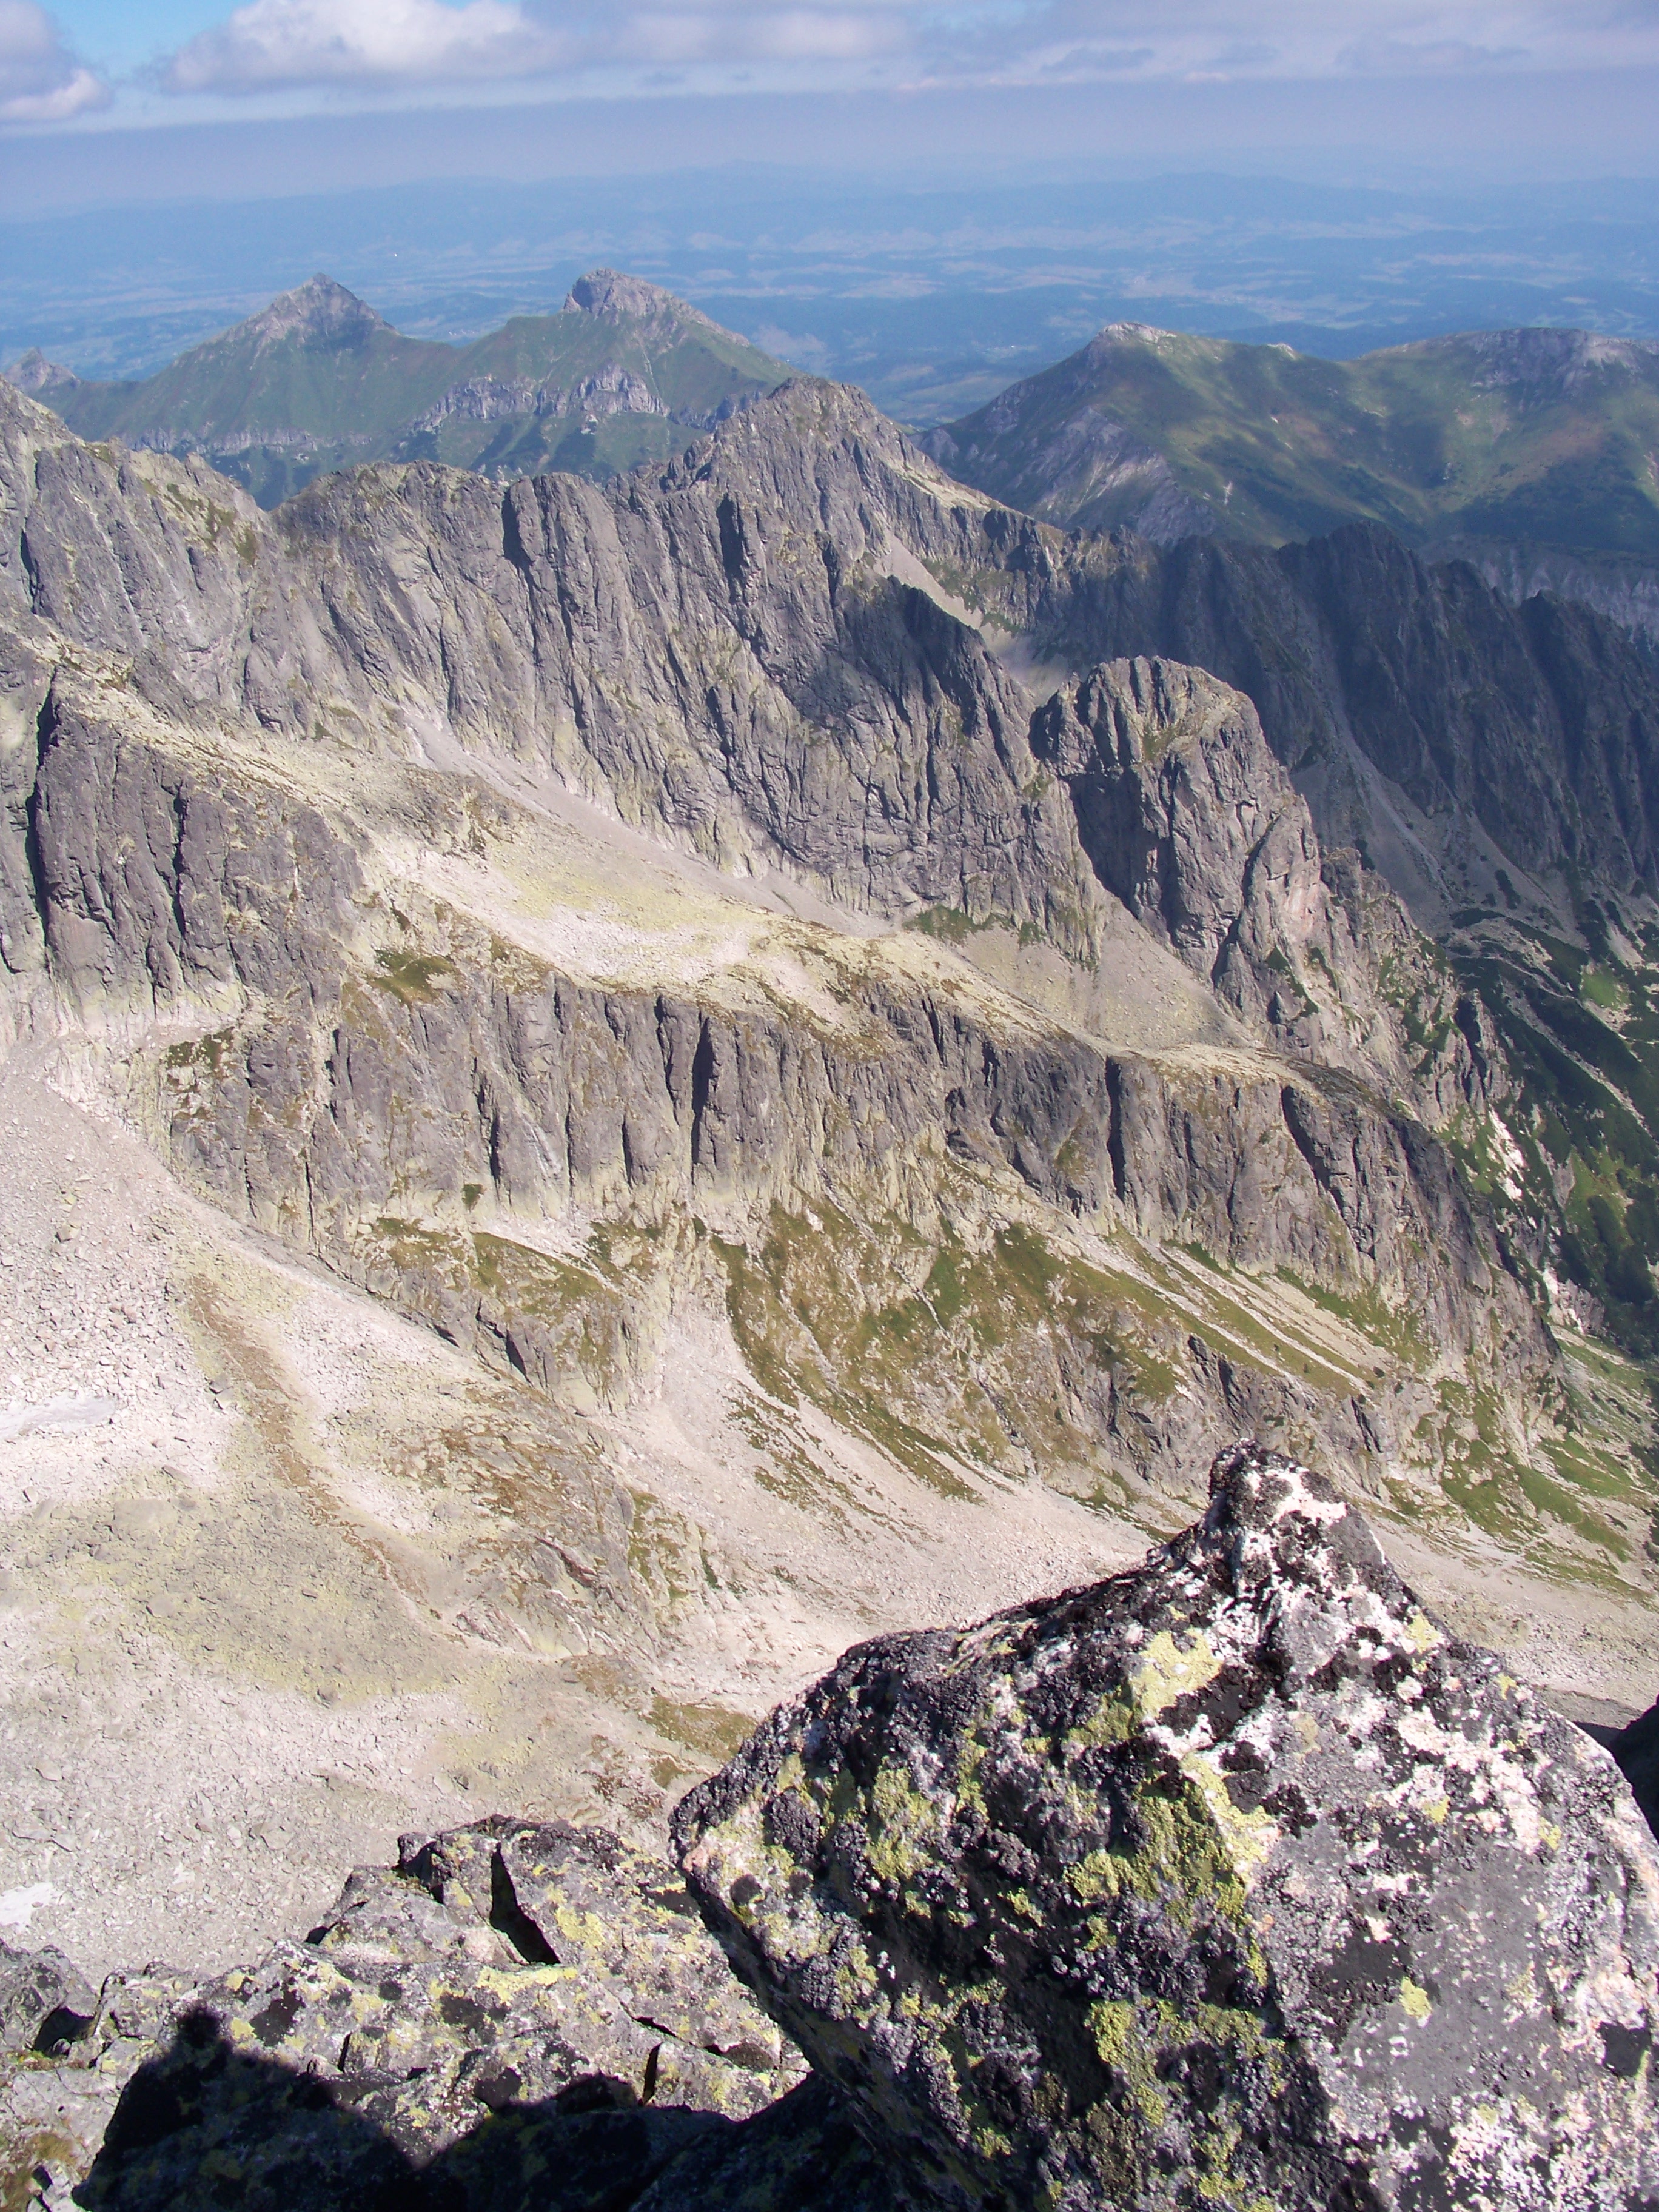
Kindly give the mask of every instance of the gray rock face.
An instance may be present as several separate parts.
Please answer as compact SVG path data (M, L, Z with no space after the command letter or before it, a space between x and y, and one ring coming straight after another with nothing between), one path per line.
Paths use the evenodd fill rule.
M198 1984L161 1969L111 1977L55 2064L31 2062L0 2082L0 2183L19 2185L42 2159L81 2204L142 2212L216 2201L216 2179L234 2172L243 2201L331 2212L381 2202L504 2212L591 2212L598 2206L715 2212L727 2187L769 2190L766 2204L893 2204L860 2142L822 2090L796 2095L805 2069L726 1967L673 1869L601 1832L497 1819L427 1841L406 1839L399 1867L354 1873L332 1913L303 1942L280 1942L261 1963ZM67 1964L43 1953L33 1963L36 1984ZM735 2123L764 2113L753 2136Z
M72 638L132 657L135 683L161 706L243 714L295 737L324 732L380 745L496 748L554 770L632 820L730 866L781 862L856 910L900 911L934 903L1042 928L1066 950L1087 949L1094 891L1064 799L1040 778L1026 738L1030 702L972 631L886 572L889 507L933 508L951 489L894 428L834 387L795 385L653 483L635 477L608 488L552 475L507 488L424 465L328 480L265 522L246 501L208 514L222 481L149 455L107 464L10 394L2 502L15 508L0 587Z
M1449 538L1424 550L1425 558L1437 564L1458 560L1472 565L1486 583L1516 606L1542 592L1583 605L1645 642L1650 651L1659 644L1659 570L1650 563L1601 556L1590 558L1531 541L1469 536Z
M1384 1065L1402 1090L1412 1088L1412 1073L1380 985L1382 958L1415 969L1418 991L1431 994L1434 985L1402 913L1374 888L1367 898L1352 855L1324 855L1308 806L1269 748L1250 701L1200 671L1167 661L1140 659L1107 663L1048 700L1032 720L1032 750L1065 781L1076 812L1080 841L1099 880L1227 1002L1293 1050L1364 1072Z
M9 2056L35 2049L50 2051L61 2041L72 2040L96 2009L97 1995L67 1956L52 1946L31 1953L0 1942L0 2055Z
M890 1638L854 1651L681 1805L676 1830L689 1880L742 1973L880 2139L956 2205L1157 2208L1224 2202L1302 2212L1327 2208L1632 2208L1659 2190L1649 2057L1659 2015L1659 1857L1613 1760L1506 1675L1494 1656L1443 1634L1387 1565L1363 1522L1304 1469L1246 1449L1218 1462L1206 1518L1127 1575L953 1632Z
M666 1220L712 1195L762 1206L815 1191L846 1196L927 1170L929 1132L950 1151L1011 1165L1030 1188L1071 1212L1189 1240L1249 1267L1290 1266L1338 1283L1379 1280L1427 1313L1441 1341L1468 1346L1499 1311L1514 1373L1547 1357L1540 1329L1441 1144L1412 1119L1314 1071L1180 1071L1059 1033L993 1037L967 1007L920 990L851 985L845 1034L803 1034L781 1013L735 1013L674 992L599 990L543 969L501 974L489 947L456 923L421 957L362 939L353 849L313 811L267 789L219 785L70 707L65 688L42 708L30 873L57 981L84 1012L196 1000L247 1010L198 1047L177 1047L158 1072L155 1110L192 1179L221 1203L310 1247L465 1343L503 1347L520 1370L553 1389L576 1366L607 1396L626 1389L651 1352L647 1317L613 1285L585 1277L580 1309L547 1302L548 1272L528 1249L503 1243L482 1267L471 1237L386 1248L364 1225L400 1213L400 1188L459 1194L471 1182L530 1212L632 1206ZM468 834L459 820L430 824L434 843Z
M269 727L388 745L501 747L556 772L631 820L729 866L781 865L854 909L895 915L932 905L1036 932L1071 957L1095 957L1103 921L1103 883L1275 1037L1425 1097L1432 1118L1480 1085L1460 1028L1429 1017L1451 1057L1425 1068L1365 971L1386 951L1417 991L1437 989L1402 921L1351 861L1327 854L1243 702L1204 687L1206 804L1182 805L1182 884L1207 918L1166 915L1106 831L1104 784L1078 716L1103 710L1074 685L1038 712L976 633L890 570L920 548L943 574L978 570L994 554L1023 593L1041 579L1026 547L991 542L1036 527L973 506L853 395L802 382L775 395L660 477L603 489L552 476L508 489L422 467L330 481L285 510L281 532L239 509L234 558L229 515L205 549L179 525L193 495L153 462L108 478L86 453L15 457L30 608L86 641L134 655L134 681L167 708L254 714ZM1107 627L1075 577L1068 621ZM1036 617L1052 624L1066 589L1050 574ZM1256 833L1248 839L1228 810L1247 785ZM1157 708L1158 757L1188 758ZM76 477L73 516L56 474L67 465ZM161 629L179 640L164 656L145 642ZM1078 806L1089 807L1091 849L1079 843Z
M1501 1086L1501 1055L1428 963L1377 878L1321 845L1243 701L1206 677L1166 665L1139 708L1127 678L1070 685L1040 712L978 631L948 611L914 548L964 585L993 555L1011 594L1070 591L1049 535L956 489L854 395L803 381L748 411L671 470L604 488L560 477L499 488L429 465L366 471L318 487L270 520L199 468L81 447L21 397L9 403L0 585L12 598L17 744L0 755L9 805L0 849L0 952L87 1018L207 1018L210 1036L170 1050L144 1105L198 1188L539 1383L615 1402L650 1370L664 1285L556 1268L511 1237L398 1233L425 1194L462 1222L467 1188L535 1216L580 1206L679 1222L708 1197L759 1210L822 1192L857 1218L872 1190L922 1206L941 1158L993 1164L1083 1221L1410 1304L1433 1342L1481 1350L1507 1380L1548 1364L1548 1340L1433 1125ZM1121 900L1255 1029L1273 1056L1182 1063L1113 1051L1052 1024L991 1026L955 994L851 978L830 1032L765 1004L738 1015L683 989L595 989L537 959L507 963L456 914L406 942L364 898L356 829L289 799L280 779L220 768L209 739L227 720L269 745L423 753L457 771L455 805L424 796L422 835L440 852L484 849L460 779L473 757L548 770L642 828L735 870L767 864L888 920L930 909L1034 935L1078 968L1109 957ZM1053 1402L1080 1403L1136 1468L1201 1462L1223 1437L1285 1413L1247 1373L1226 1379L1178 1334L1163 1354L1194 1386L1153 1416L1060 1338ZM1330 1434L1344 1454L1393 1449L1386 1419L1343 1406ZM1375 983L1384 957L1426 1011L1424 1052ZM127 691L62 665L63 636L118 658ZM1108 790L1139 822L1136 860L1105 834Z
M1428 888L1423 878L1385 854L1373 801L1352 762L1382 771L1434 823L1477 827L1525 867L1544 872L1567 863L1619 895L1657 883L1659 681L1651 659L1626 632L1588 608L1541 595L1512 606L1464 562L1431 567L1377 526L1358 525L1276 550L1192 538L1167 549L1081 539L1046 580L1028 617L1050 653L1077 665L1128 653L1158 653L1204 667L1249 696L1273 748L1309 798L1321 836L1330 843L1373 842L1409 900ZM1453 883L1442 893L1456 904L1468 894Z
M50 392L64 392L81 381L73 371L48 359L39 348L31 348L0 375L19 390L32 396Z

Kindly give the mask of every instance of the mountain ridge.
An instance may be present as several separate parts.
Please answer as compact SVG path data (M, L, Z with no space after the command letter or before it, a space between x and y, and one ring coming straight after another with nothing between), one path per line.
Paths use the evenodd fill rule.
M1655 1510L1644 1374L1600 1328L1642 1322L1636 1283L1580 1263L1571 1237L1646 1235L1626 1125L1651 1112L1652 797L1639 775L1653 682L1627 638L1575 611L1547 640L1560 685L1595 694L1593 729L1532 714L1539 641L1471 572L1432 569L1370 526L1292 551L1063 533L956 483L858 392L803 377L778 386L663 462L602 483L557 472L503 483L420 459L325 476L271 514L202 460L79 441L48 408L0 389L0 990L7 1127L29 1160L0 1347L26 1373L37 1316L76 1364L42 1389L41 1417L93 1376L113 1412L11 1446L40 1511L15 1520L18 1755L71 1778L29 1786L25 1817L104 1833L94 1866L151 1864L162 1835L202 1884L188 1941L301 1914L332 1865L504 1801L650 1833L678 1790L847 1642L1099 1578L1192 1518L1194 1471L1243 1431L1273 1433L1373 1504L1430 1603L1528 1658L1532 1677L1637 1708L1650 1668ZM81 1960L157 1954L167 1929L106 1930L120 1905L88 1881L46 1919ZM1525 770L1569 829L1504 858L1482 820L1484 785ZM138 1764L119 1725L129 1657L161 1684L178 1758ZM1514 1042L1521 1010L1559 1042L1554 1090ZM1632 811L1626 848L1598 865L1593 831L1618 791ZM291 1835L278 1899L252 1825ZM1354 788L1376 829L1370 863L1343 831ZM93 1577L98 1633L58 1659ZM1419 841L1420 882L1384 846L1387 818Z
M1131 528L1162 544L1194 533L1275 544L1322 533L1348 520L1378 521L1425 553L1455 544L1500 581L1512 544L1555 557L1554 581L1614 611L1620 582L1650 594L1659 574L1659 344L1580 331L1525 329L1429 339L1334 363L1291 350L1117 324L1106 326L1074 355L1012 387L972 415L925 434L922 443L952 471L1010 503L1067 527Z
M674 429L701 429L791 373L660 288L599 268L578 279L556 316L522 316L464 348L407 337L347 289L320 273L143 381L128 386L94 384L30 355L7 374L12 383L51 404L79 434L172 453L202 452L270 507L327 470L380 458L446 459L501 477L556 465L603 476L671 451Z

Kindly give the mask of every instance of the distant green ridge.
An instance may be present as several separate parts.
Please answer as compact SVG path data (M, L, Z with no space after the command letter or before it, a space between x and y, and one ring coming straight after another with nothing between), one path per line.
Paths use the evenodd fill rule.
M1250 345L1118 323L1101 331L1083 349L922 441L952 474L1008 503L1063 525L1102 529L1128 526L1164 542L1199 531L1273 544L1314 536L1354 520L1378 520L1418 547L1501 538L1622 561L1659 563L1659 344L1560 329L1525 329L1433 339L1335 363L1274 345Z
M519 318L465 348L407 338L346 289L321 274L139 383L87 382L32 353L7 374L85 437L204 455L269 507L325 471L380 459L433 459L505 478L556 467L603 477L641 460L664 457L748 401L785 380L793 372L659 288L603 269L578 280L559 314Z

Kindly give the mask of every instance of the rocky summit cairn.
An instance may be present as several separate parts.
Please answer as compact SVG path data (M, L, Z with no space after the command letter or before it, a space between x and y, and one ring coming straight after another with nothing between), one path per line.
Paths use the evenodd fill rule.
M1659 1970L1659 1857L1613 1759L1510 1678L1495 1656L1443 1633L1388 1565L1363 1519L1308 1470L1249 1447L1217 1462L1206 1518L1132 1571L957 1632L890 1636L853 1650L681 1805L676 1829L689 1881L741 1974L916 2187L954 2207L1254 2208L1260 2212L1452 2212L1452 2208L1626 2212L1659 2203L1653 2047Z

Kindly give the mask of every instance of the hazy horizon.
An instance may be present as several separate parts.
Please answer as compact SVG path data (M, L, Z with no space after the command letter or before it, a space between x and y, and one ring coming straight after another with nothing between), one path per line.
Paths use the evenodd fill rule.
M605 261L664 283L786 360L860 381L906 419L928 419L1064 353L1118 318L1340 355L1457 330L1541 323L1659 336L1659 10L1648 1L1480 6L1364 0L1334 16L1299 0L1245 9L1237 0L659 0L603 12L566 0L4 0L0 30L0 361L36 345L84 376L141 376L322 268L413 335L465 339L517 313L555 307L580 270Z

